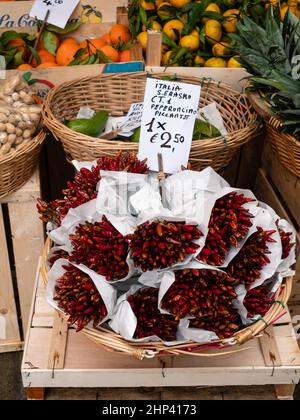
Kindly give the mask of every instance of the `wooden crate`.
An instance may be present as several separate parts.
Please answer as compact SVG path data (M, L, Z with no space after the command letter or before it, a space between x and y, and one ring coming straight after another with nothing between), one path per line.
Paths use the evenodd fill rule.
M280 163L277 157L273 152L270 147L268 139L263 152L261 167L258 172L255 188L255 193L258 198L268 204L282 217L287 219L295 228L297 232L297 239L298 243L296 271L293 290L290 301L294 305L299 307L298 313L300 316L300 227L300 181Z
M27 396L31 399L44 399L44 388L90 388L102 386L114 388L153 387L176 387L254 385L275 385L278 397L292 400L294 389L300 378L300 352L288 312L277 324L268 329L267 333L260 338L247 343L241 348L239 353L214 357L162 357L140 361L128 356L112 353L97 345L80 333L76 333L74 328L68 328L65 321L48 305L45 299L45 287L38 272L33 299L30 323L27 334L22 365L23 384L27 389Z
M5 352L19 350L22 348L22 334L19 328L19 320L21 317L21 328L26 331L29 317L32 294L34 283L33 279L37 262L43 246L44 240L43 224L38 217L36 209L36 200L40 195L40 186L38 170L27 183L17 192L0 200L0 314L0 353ZM17 294L19 301L20 312L19 314L15 300Z

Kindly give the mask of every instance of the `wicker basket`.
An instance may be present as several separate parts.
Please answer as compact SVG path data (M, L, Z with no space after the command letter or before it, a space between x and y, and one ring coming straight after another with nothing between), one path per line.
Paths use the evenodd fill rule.
M278 292L276 301L263 319L258 321L254 324L237 332L232 338L223 340L217 340L213 342L200 344L195 342L191 342L170 347L166 346L161 342L139 343L129 342L114 332L107 326L98 327L97 329L93 328L84 328L82 331L86 336L97 344L103 346L108 350L117 353L129 355L141 360L145 358L151 358L164 355L171 355L173 356L186 355L202 357L213 357L236 353L248 349L238 347L259 336L268 326L273 324L282 316L286 313L287 307L287 303L291 294L293 279L292 277L286 277ZM42 256L41 273L46 286L48 281L47 272L47 257L52 244L51 240L47 238Z
M249 99L258 113L264 118L268 136L272 149L282 164L291 172L298 177L300 177L300 141L290 134L282 132L283 121L281 120L272 113L269 106L258 93L253 93L249 92Z
M0 199L14 192L23 186L28 181L37 165L40 151L43 142L46 136L45 132L41 131L37 136L18 150L7 154L0 158Z
M96 110L106 109L114 116L121 116L127 113L132 103L143 101L147 73L134 73L132 74L125 74L103 75L91 78L79 79L72 82L63 84L50 92L46 99L43 111L44 122L47 127L63 145L68 160L76 159L82 161L93 160L102 156L112 156L120 150L133 151L138 151L138 144L130 142L123 142L94 138L74 132L62 124L65 119L74 120L81 106L88 106ZM181 82L190 83L203 86L200 103L201 108L215 100L224 119L226 128L229 134L227 139L220 137L214 139L193 141L190 156L190 161L194 170L200 170L211 165L216 171L226 167L241 146L251 140L260 128L257 114L248 101L245 95L236 92L226 85L217 83L211 80L179 76L176 80ZM152 75L156 78L165 78L167 73Z

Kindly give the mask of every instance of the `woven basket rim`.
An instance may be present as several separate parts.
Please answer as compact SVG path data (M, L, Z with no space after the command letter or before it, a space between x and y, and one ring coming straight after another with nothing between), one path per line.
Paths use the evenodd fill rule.
M131 355L141 360L145 358L150 358L163 355L185 355L205 357L213 357L232 354L242 351L247 350L247 348L224 351L219 352L231 346L231 348L243 345L252 339L256 338L269 326L286 313L287 309L287 303L290 297L292 290L293 277L286 277L283 282L280 289L277 294L277 299L268 312L264 317L251 325L242 329L234 334L232 338L223 340L215 340L211 342L204 343L190 342L183 344L169 347L160 342L137 343L126 340L118 334L104 327L92 328L85 327L82 331L88 338L105 347L107 350L119 353ZM41 273L45 286L48 284L47 257L52 245L51 239L47 238L44 247L41 260ZM218 352L214 353L199 353L198 350L205 350L213 347L218 346ZM62 315L62 311L57 311L66 319L67 315Z
M46 135L45 131L42 129L33 137L31 141L25 144L24 143L24 147L20 147L19 149L12 152L10 152L2 157L0 157L0 166L3 164L7 164L8 162L13 161L23 155L25 155L32 151L37 147L42 144L45 139Z

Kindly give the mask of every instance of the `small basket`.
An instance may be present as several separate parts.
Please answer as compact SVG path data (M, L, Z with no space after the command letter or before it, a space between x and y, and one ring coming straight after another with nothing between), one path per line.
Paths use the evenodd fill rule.
M242 349L238 347L259 336L268 326L273 324L282 316L287 312L287 303L291 295L293 280L293 276L285 278L277 295L276 301L263 319L258 321L250 326L239 331L232 338L223 340L217 340L207 343L203 343L189 342L184 344L173 346L167 346L160 342L137 343L128 341L117 334L106 325L96 328L84 328L82 331L86 336L97 344L103 346L109 351L120 354L132 356L140 360L166 355L176 356L185 355L201 357L214 357L227 355L237 353L246 350L245 346ZM44 247L41 264L41 273L46 286L48 282L47 271L47 257L52 245L51 241L48 237Z
M87 106L95 110L108 110L112 116L121 116L126 115L132 103L144 101L144 96L147 73L133 73L131 74L113 74L75 80L69 83L65 83L50 92L45 101L43 111L44 122L48 129L52 132L56 139L62 142L68 160L76 159L80 161L88 161L96 159L102 156L112 156L120 150L127 151L137 151L139 145L135 143L94 138L76 132L66 127L63 123L64 119L73 120L82 106ZM226 167L230 162L240 147L252 139L257 133L259 129L259 122L257 114L248 101L246 96L235 91L226 85L209 80L194 77L178 76L175 81L192 84L201 85L202 89L199 107L207 105L213 101L215 101L224 120L228 135L226 139L220 137L212 139L193 141L190 156L190 161L194 170L201 170L208 166L212 166L217 171ZM152 77L162 79L169 75L163 74L153 74ZM173 74L168 76L174 80Z
M42 130L40 133L29 142L25 144L16 151L7 154L0 158L0 199L16 191L24 185L30 178L36 167L38 162L38 159L42 144L44 142L46 135Z
M277 156L282 165L299 178L300 176L300 140L298 140L293 136L287 133L282 132L283 122L271 112L270 107L266 101L263 101L262 97L257 93L253 93L249 92L249 99L258 113L263 117L265 122L268 136L273 151Z

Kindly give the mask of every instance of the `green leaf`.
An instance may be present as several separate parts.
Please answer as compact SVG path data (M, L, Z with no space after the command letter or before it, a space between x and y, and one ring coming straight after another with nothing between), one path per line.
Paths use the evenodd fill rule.
M13 63L15 67L17 67L22 64L24 63L23 56L23 51L19 51L21 52L17 52L14 57Z
M69 66L73 66L81 64L83 55L86 53L86 48L82 48L78 50L74 56L74 58L70 64L69 65Z
M27 72L23 74L23 78L26 83L28 83L30 81L32 74L31 72Z
M57 50L57 47L56 38L53 33L49 31L45 31L42 35L43 43L44 45L46 50L53 55L55 55Z
M41 65L41 60L39 55L35 48L34 48L30 46L27 47L29 48L30 52L36 61L38 66L40 63Z
M81 26L81 23L79 22L68 22L65 28L63 29L53 25L48 24L47 26L47 30L51 32L53 32L57 34L63 34L61 35L67 34L76 30Z
M1 42L3 46L5 46L11 41L17 39L24 39L29 35L25 33L19 33L15 31L7 31L3 33L1 37Z

